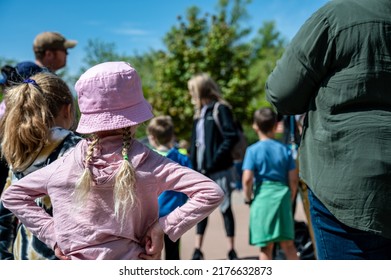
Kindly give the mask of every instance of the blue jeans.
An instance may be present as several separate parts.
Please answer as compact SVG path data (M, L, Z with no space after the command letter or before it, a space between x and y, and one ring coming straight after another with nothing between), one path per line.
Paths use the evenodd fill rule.
M352 228L345 225L335 218L322 203L313 193L309 188L308 191L308 197L310 205L310 213L316 246L317 259L324 260L391 260L391 239L386 238L376 234Z

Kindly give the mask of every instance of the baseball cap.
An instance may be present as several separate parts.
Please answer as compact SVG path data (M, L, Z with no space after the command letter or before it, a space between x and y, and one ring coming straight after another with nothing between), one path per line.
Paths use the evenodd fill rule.
M57 32L44 32L37 35L33 43L33 48L34 52L41 52L47 50L64 50L75 47L77 45L77 41L73 40L68 40L61 34Z
M15 67L19 75L24 79L26 79L40 72L45 72L45 68L43 68L32 62L26 61L27 62L22 62L17 64L16 67Z
M26 61L27 62L23 62L19 63L14 67L7 65L1 68L1 72L2 76L0 79L0 84L5 85L11 83L18 83L40 72L42 72L49 71L45 68L43 68L32 62Z

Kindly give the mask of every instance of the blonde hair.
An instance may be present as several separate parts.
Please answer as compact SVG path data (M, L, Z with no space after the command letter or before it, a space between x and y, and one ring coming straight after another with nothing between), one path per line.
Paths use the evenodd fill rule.
M22 171L30 165L43 147L48 143L50 135L50 128L54 126L55 119L60 111L63 105L71 104L71 109L75 112L73 96L69 88L63 80L57 76L51 73L46 72L33 75L28 83L24 82L18 85L11 87L6 90L5 98L6 110L0 125L2 155L11 166L13 170Z
M167 115L162 115L164 116L158 116L152 119L149 123L147 129L147 133L155 138L155 142L156 141L161 145L165 145L169 144L172 140L174 136L174 125L171 117Z
M115 179L113 195L115 215L122 225L125 217L125 210L134 206L136 202L135 187L136 179L135 174L135 170L128 158L128 153L130 149L132 141L131 129L129 127L123 129L123 138L122 155L123 159L120 167L116 175ZM90 191L93 178L90 169L90 162L93 156L94 147L99 143L99 137L94 134L92 140L88 147L86 155L84 172L76 183L74 197L77 205L82 206Z
M188 82L188 89L191 95L194 102L195 109L195 113L194 117L199 119L201 108L202 110L202 106L201 99L209 99L215 101L217 101L230 107L229 103L222 98L220 89L218 85L208 74L204 73L200 73L192 77Z

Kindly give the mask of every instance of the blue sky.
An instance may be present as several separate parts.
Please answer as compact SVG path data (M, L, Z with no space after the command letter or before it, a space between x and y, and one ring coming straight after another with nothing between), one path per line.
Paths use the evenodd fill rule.
M1 34L0 57L19 61L34 60L32 49L32 43L36 34L45 31L57 31L61 33L67 38L77 40L78 44L74 49L70 50L68 58L68 69L73 73L77 71L82 64L82 60L85 55L85 48L89 39L97 39L109 43L115 43L117 51L121 54L131 55L136 53L141 54L152 49L156 50L164 48L163 37L171 28L178 23L177 16L186 14L187 8L194 5L199 7L202 13L211 13L215 11L218 0L110 0L103 1L75 0L60 1L46 0L0 0L0 18ZM308 17L316 10L330 0L253 0L247 8L250 17L246 23L255 31L262 26L262 22L272 20L276 22L277 30L289 41Z

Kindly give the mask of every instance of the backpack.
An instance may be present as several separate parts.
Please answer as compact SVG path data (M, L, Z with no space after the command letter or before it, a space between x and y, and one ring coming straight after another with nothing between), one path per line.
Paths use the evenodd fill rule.
M243 160L247 147L247 142L245 136L243 132L239 127L239 123L238 125L234 120L234 123L235 129L239 137L238 141L234 146L231 151L232 158L235 160ZM222 130L221 125L218 116L218 107L222 104L218 102L216 102L213 109L213 118L220 132L222 134Z

